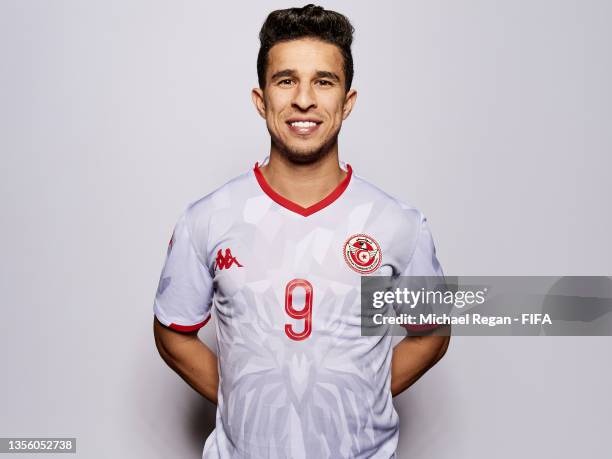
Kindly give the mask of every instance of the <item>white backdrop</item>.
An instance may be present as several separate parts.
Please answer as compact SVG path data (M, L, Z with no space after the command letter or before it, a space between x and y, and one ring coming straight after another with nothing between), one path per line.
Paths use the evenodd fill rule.
M172 226L184 206L247 169L267 153L269 137L265 125L252 106L249 90L256 84L257 33L268 11L300 4L267 1L232 3L193 1L64 1L0 0L0 103L2 286L0 350L0 436L77 436L77 458L198 458L214 420L214 408L168 368L157 354L152 335L152 303ZM612 219L609 211L612 134L610 1L448 1L325 2L323 6L347 14L357 30L354 43L356 107L342 129L339 155L361 175L402 200L413 203L427 215L445 272L452 275L600 275L612 273ZM446 357L410 389L394 400L401 417L399 459L562 458L605 456L611 406L610 338L509 337L503 338L454 337ZM213 347L212 322L199 335Z

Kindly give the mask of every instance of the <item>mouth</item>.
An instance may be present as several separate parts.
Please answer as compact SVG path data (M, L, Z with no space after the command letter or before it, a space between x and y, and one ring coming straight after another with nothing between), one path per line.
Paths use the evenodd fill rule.
M293 118L286 121L286 125L287 124L291 132L297 135L302 136L307 136L313 134L323 122L319 120L312 118Z

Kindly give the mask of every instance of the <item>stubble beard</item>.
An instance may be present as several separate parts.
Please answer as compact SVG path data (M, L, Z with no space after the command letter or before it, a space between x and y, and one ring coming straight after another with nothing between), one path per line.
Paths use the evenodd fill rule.
M329 139L320 146L310 150L296 149L288 145L270 131L272 144L285 159L294 164L304 165L316 163L331 153L333 147L337 142L340 128L336 132L331 135Z

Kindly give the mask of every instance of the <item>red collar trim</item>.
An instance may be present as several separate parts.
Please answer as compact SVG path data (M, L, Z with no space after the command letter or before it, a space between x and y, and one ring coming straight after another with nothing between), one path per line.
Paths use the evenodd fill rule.
M265 179L259 167L257 161L253 170L258 183L264 192L274 201L285 208L306 217L332 204L335 200L339 198L348 186L352 175L352 169L350 164L346 164L347 168L347 175L337 186L333 191L320 201L308 207L303 207L292 201L282 196L272 189Z

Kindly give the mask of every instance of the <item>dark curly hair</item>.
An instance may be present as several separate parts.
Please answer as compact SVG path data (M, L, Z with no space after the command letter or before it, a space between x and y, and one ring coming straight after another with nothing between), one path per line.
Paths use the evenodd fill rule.
M351 50L354 29L347 17L334 11L326 10L322 7L309 4L301 8L290 8L271 12L266 19L259 33L260 45L257 61L258 82L261 89L265 87L269 51L276 43L307 37L316 38L325 42L338 46L342 54L344 62L345 88L347 93L351 86L353 77L353 62Z

